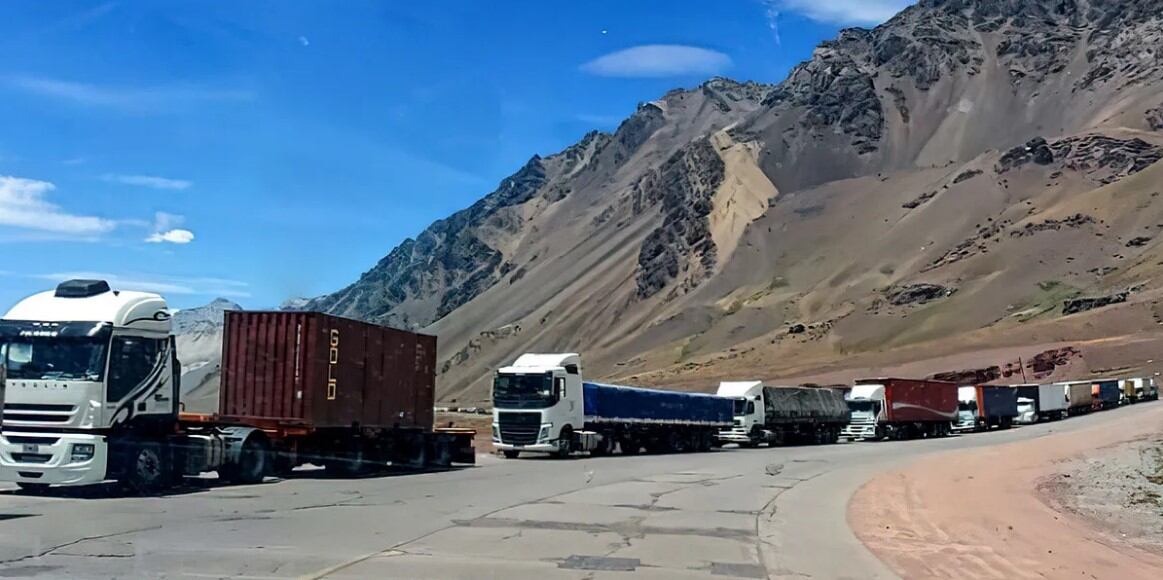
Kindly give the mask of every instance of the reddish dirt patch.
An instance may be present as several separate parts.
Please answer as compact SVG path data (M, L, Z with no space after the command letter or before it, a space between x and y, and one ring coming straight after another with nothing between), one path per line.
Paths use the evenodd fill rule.
M1046 482L1060 474L1061 462L1087 456L1101 448L1163 432L1163 404L1153 403L1149 411L1134 409L1113 412L1134 412L1134 421L1113 421L1075 432L1054 434L1027 441L945 454L923 460L903 470L877 476L856 493L849 504L849 522L857 536L889 567L905 578L1083 578L1126 580L1163 578L1163 557L1137 548L1090 521L1049 507L1059 503L1041 494Z

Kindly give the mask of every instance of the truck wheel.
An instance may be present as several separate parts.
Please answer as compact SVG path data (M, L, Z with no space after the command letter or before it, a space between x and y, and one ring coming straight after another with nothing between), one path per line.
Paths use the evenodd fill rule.
M351 477L360 475L366 472L368 467L365 460L363 444L356 442L350 449L339 451L324 461L325 469L329 472L345 477ZM425 448L423 455L425 459L419 463L421 467L426 463L427 452Z
M153 441L142 441L132 445L128 458L124 482L132 492L142 495L154 493L166 487L169 472L162 445Z
M35 495L39 495L43 494L48 490L49 486L48 484L23 482L17 482L17 485L20 489L28 494Z
M558 448L554 455L559 458L568 458L572 453L574 447L572 430L568 425L562 428L559 437L558 444Z
M227 481L238 484L254 484L261 483L270 469L271 462L268 446L264 438L253 435L246 439L240 451L237 464L224 465L219 474Z
M504 457L508 459L515 459L519 457L521 451L515 450L503 450L502 452Z
M641 449L641 443L633 439L627 438L619 441L619 448L622 455L638 455Z

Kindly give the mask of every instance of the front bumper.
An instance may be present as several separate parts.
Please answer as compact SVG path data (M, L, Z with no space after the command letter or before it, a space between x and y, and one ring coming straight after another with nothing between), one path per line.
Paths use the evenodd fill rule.
M847 424L841 431L841 436L854 439L862 439L877 438L876 424Z
M23 483L64 485L81 485L101 482L106 479L108 459L108 447L105 436L73 434L23 433L13 431L10 427L0 435L0 481ZM90 444L95 449L92 458L84 461L71 462L73 444Z
M726 443L750 443L752 438L747 430L743 428L737 428L731 430L719 431L717 437L719 441Z
M503 451L512 450L518 451L541 452L550 453L559 451L559 446L555 443L541 443L526 445L517 445L501 443L494 440L493 445L495 449Z

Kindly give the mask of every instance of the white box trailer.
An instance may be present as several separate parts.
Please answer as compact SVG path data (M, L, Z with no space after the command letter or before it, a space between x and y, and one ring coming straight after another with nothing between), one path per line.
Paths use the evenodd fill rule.
M1062 419L1067 416L1069 404L1062 384L1017 385L1019 401L1019 415L1016 422L1028 424L1042 421Z

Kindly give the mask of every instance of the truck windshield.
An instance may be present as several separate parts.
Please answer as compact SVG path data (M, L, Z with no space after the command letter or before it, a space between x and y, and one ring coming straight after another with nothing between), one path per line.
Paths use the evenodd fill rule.
M847 402L850 412L862 412L866 413L873 412L873 413L877 411L877 403L873 401L863 400L856 401L849 401Z
M977 411L977 405L976 401L961 401L958 405L958 410L963 411Z
M746 413L747 403L748 401L745 399L739 398L733 400L733 414L738 416Z
M555 401L553 389L552 373L542 373L540 374L498 374L495 379L493 392L494 398L494 406L500 408L545 408L553 405Z
M107 345L104 339L84 337L71 338L61 337L22 338L0 343L0 356L7 366L9 379L37 380L76 380L97 382L104 379Z

